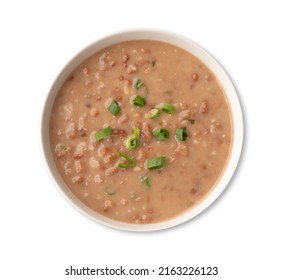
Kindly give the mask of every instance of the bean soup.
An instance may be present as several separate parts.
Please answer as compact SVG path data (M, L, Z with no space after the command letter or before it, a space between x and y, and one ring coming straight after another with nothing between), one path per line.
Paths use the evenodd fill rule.
M119 43L108 47L92 55L78 66L69 76L59 91L53 106L50 123L50 139L54 160L61 176L74 195L92 210L112 219L128 223L156 223L172 218L190 209L206 197L216 184L223 172L228 161L232 143L232 118L227 98L215 76L200 60L181 48L162 42L146 40L136 40Z

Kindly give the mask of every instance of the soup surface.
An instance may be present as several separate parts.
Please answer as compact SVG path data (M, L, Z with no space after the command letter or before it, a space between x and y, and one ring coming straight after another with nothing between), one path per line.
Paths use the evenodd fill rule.
M221 175L228 160L232 142L232 121L228 102L215 76L202 62L186 51L175 46L157 41L138 40L119 43L106 48L96 53L84 61L72 72L59 91L53 106L50 123L50 139L55 163L66 184L75 196L90 208L99 213L113 219L129 223L155 223L171 218L194 206L208 194Z

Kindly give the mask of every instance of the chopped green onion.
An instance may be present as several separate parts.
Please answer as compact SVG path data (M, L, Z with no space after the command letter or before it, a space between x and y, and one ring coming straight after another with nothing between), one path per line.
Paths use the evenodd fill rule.
M136 107L141 107L145 106L146 102L146 100L142 97L138 95L133 99L133 105L138 106Z
M135 78L133 82L133 87L138 90L143 89L144 89L144 90L146 94L148 93L148 89L147 87L140 79L136 78Z
M166 159L165 157L161 156L159 157L155 157L151 159L147 160L147 169L155 169L162 168L164 166Z
M134 88L138 90L139 89L143 87L145 85L140 79L136 78L135 80L134 78L133 84Z
M108 195L113 195L117 192L112 188L110 187L106 187L105 189L105 193Z
M173 104L165 103L161 103L160 106L161 109L165 112L169 114L172 114L175 110L176 109L175 106L171 105Z
M153 109L149 111L150 112L145 114L145 118L158 118L160 115L160 110L156 108Z
M96 131L95 137L96 141L100 141L105 138L111 135L113 131L111 127L109 126L105 128L97 132Z
M156 139L156 140L161 141L166 140L170 138L170 134L169 133L166 129L160 128L156 129L154 129L153 134Z
M114 116L118 115L120 111L120 107L118 103L114 100L112 100L112 101L108 109L109 109L109 110Z
M138 138L134 136L130 136L129 139L128 137L125 143L125 146L129 149L134 149L138 147L140 143L140 142L139 138Z
M188 119L188 120L190 124L194 124L195 122L195 120L193 119Z
M126 154L121 152L119 152L119 156L123 157L124 158L128 161L128 163L124 162L120 162L118 165L118 167L122 168L126 168L133 167L135 164L135 160L133 158Z
M145 189L149 189L151 187L151 183L150 179L146 176L140 176L140 180L143 185L143 186Z
M132 133L136 136L140 136L140 129L138 128L133 128Z
M185 127L181 128L176 129L176 138L181 141L185 141L187 139L188 135L188 134Z

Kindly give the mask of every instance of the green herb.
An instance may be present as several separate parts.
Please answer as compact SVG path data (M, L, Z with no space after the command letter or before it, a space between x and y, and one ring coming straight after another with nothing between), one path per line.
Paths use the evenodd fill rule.
M144 86L146 85L139 79L135 79L133 82L133 84L134 88L138 90L139 89L143 87Z
M170 134L169 133L166 129L160 128L156 129L154 129L153 134L156 139L156 140L160 141L167 140L170 138Z
M135 78L133 82L133 87L138 90L142 89L142 91L143 89L146 95L148 93L148 89L147 87L140 79L136 78Z
M173 104L165 103L161 103L160 106L161 109L165 112L169 114L172 114L175 110L176 109L175 106L171 105Z
M114 100L112 100L112 101L108 109L109 109L109 110L114 116L118 115L120 111L120 107L118 103Z
M129 149L134 149L138 147L140 143L140 142L139 138L135 137L136 136L132 136L128 138L127 139L125 143L125 146Z
M141 107L145 106L146 102L146 100L142 97L138 95L133 99L133 105L138 106L136 107Z
M155 157L151 159L147 160L147 169L155 169L162 168L165 164L166 158L162 156L158 157Z
M195 122L195 120L193 119L188 119L188 120L190 124L194 124Z
M95 134L95 137L96 141L100 141L109 136L113 133L113 131L111 127L109 126L99 131Z
M138 128L133 128L132 133L136 136L140 136L140 129Z
M145 118L158 118L160 115L160 110L156 108L153 109L149 111L149 112L145 114Z
M66 144L62 143L58 143L60 144L57 144L56 148L59 150L63 151L67 149L67 148Z
M152 60L151 63L153 67L156 65L156 60Z
M112 188L110 187L106 187L105 189L105 193L108 195L113 195L117 192Z
M149 189L151 187L151 183L150 179L146 176L140 176L140 180L143 185L143 186L145 189Z
M119 152L119 156L120 156L126 159L127 160L127 164L126 162L120 162L118 165L118 167L122 168L126 168L133 167L135 164L135 160L133 158L126 154L121 152Z
M188 134L185 127L181 128L176 129L176 138L181 141L185 141L187 139L188 135Z

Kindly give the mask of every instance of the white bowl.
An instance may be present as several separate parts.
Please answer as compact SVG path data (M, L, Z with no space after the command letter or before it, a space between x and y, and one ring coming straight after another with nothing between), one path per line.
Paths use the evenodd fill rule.
M74 207L93 220L108 226L119 229L133 231L154 231L169 228L185 222L191 219L203 211L213 203L220 195L226 187L235 171L240 157L243 141L243 120L241 108L236 92L229 78L223 69L213 57L200 47L186 38L175 34L161 31L149 30L137 30L124 32L108 36L95 42L78 53L64 68L59 74L52 86L46 100L42 120L42 140L43 150L49 171L57 187L64 196ZM80 63L91 55L106 47L119 42L130 40L137 40L140 39L154 40L166 42L175 45L184 49L191 53L202 61L216 76L226 94L230 104L233 123L233 141L229 161L225 169L224 173L219 179L216 186L212 190L202 201L193 208L171 219L162 222L150 224L132 224L115 221L97 213L90 209L74 196L62 179L55 165L50 147L49 136L49 123L52 106L56 96L61 86L69 75Z

